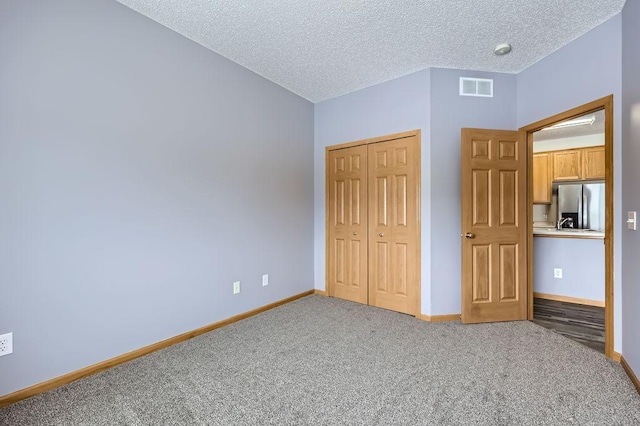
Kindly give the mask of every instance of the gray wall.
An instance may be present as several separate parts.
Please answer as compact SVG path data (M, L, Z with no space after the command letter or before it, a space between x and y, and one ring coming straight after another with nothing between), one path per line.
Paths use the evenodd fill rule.
M0 358L0 396L25 387L313 288L313 105L114 1L5 1L0 2L0 278L0 333L14 332L14 354ZM232 296L233 280L242 281L242 293ZM270 286L261 287L261 274L270 273Z
M419 128L422 132L422 264L422 298L421 312L430 315L460 314L460 195L460 127L475 127L515 129L516 89L516 77L512 75L443 69L430 69L317 104L315 108L315 287L325 289L325 198L325 146ZM495 97L491 99L459 97L459 76L495 78Z
M627 211L640 211L640 193L638 186L640 179L640 112L640 45L638 41L640 37L640 1L627 1L622 13L622 107L620 115L622 116L622 147L623 161L622 189L623 199L621 216L625 216ZM622 354L634 371L637 377L640 377L640 264L637 257L640 252L640 231L627 230L623 224L622 239L622 260L623 328L622 333L623 337Z
M534 237L534 292L544 293L605 302L605 265L604 261L605 257L604 245L602 239L560 238L541 237ZM560 280L553 275L554 268L562 268L563 276Z
M622 351L622 316L621 267L622 263L621 226L622 222L621 201L622 154L621 123L621 63L622 59L621 40L621 17L619 14L520 73L517 77L517 126L521 127L608 95L614 94L614 282L614 350L618 352Z
M510 74L488 73L447 69L431 69L431 158L430 165L432 188L430 203L432 225L431 230L432 247L431 254L431 315L457 314L461 313L461 251L460 234L461 208L460 147L461 128L467 127L512 130L516 130L516 76ZM494 98L487 98L459 96L459 80L460 76L494 79Z
M421 211L422 275L422 313L429 313L424 304L429 300L429 278L430 240L429 195L430 177L429 173L430 143L429 131L430 125L430 71L426 70L320 103L315 104L314 193L314 271L315 288L325 290L325 147L358 140L418 129L422 131L421 161L422 167L421 198L423 207Z

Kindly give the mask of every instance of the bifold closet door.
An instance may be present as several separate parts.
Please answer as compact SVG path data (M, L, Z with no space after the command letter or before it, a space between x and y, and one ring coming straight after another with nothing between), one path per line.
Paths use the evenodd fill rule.
M368 145L369 171L368 175L369 197L369 304L375 306L413 315L418 314L419 276L418 270L419 254L419 229L418 225L419 211L419 150L417 136L405 138Z
M367 252L368 248L367 228L367 145L329 151L328 162L328 222L329 245L328 267L329 295L340 298L366 304L368 300Z

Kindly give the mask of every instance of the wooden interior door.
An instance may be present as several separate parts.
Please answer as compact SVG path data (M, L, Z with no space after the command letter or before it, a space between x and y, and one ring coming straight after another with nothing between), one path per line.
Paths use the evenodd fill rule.
M367 224L367 145L329 151L328 158L328 232L329 236L328 281L329 295L365 304L368 304L367 271L368 230Z
M462 218L461 222L462 270L462 323L472 323L517 320L527 320L526 217L527 206L526 187L526 146L524 134L514 131L462 129L461 163L462 171Z
M417 135L405 138L382 142L369 145L369 304L379 307L414 315L419 312L419 203L419 177L420 165L419 140Z

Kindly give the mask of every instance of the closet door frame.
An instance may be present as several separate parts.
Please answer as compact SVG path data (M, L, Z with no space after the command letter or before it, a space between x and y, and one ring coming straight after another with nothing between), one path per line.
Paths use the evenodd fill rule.
M421 133L420 129L378 137L360 140L336 145L329 146L325 148L325 292L327 296L331 294L330 289L329 269L330 249L329 227L330 229L329 216L330 201L329 198L329 169L330 165L329 158L329 153L335 150L378 143L411 137L416 137L417 141L416 154L417 158L416 195L416 227L417 231L416 258L416 284L415 317L421 317L421 256L421 189Z

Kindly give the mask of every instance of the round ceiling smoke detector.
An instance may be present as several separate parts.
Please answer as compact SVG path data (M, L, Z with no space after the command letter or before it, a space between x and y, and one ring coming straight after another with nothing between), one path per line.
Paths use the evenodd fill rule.
M512 49L510 44L508 43L502 43L500 44L499 44L495 47L494 52L495 54L500 56L508 54L511 50Z

